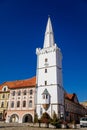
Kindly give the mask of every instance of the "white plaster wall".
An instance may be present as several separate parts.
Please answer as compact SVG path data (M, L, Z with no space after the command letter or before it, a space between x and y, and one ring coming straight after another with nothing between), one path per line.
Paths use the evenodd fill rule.
M43 102L42 94L47 87L47 89L50 95L50 103L57 103L58 102L57 95L57 87L53 85L54 86L50 86L46 87L45 86L43 87L39 87L37 94L37 104L42 104Z
M51 117L54 111L55 111L57 115L61 112L61 107L59 107L65 104L64 103L64 98L63 93L64 95L63 91L62 86L63 88L62 77L62 55L59 48L55 47L54 49L54 47L52 48L51 46L50 50L48 47L46 50L42 49L43 50L39 49L37 56L38 54L37 63L37 100L36 104L37 104L36 110L39 117L41 116L40 110L42 107L42 112L45 112L45 110L42 105L44 102L42 95L42 93L43 93L45 89L47 89L50 95L50 102L49 107L46 112L47 112ZM45 81L47 81L47 85L45 87ZM46 63L45 60L47 57L48 61ZM45 73L45 68L47 69L47 73ZM60 104L62 105L59 106L59 104Z
M56 67L50 67L48 68L47 69L47 73L45 73L45 68L41 69L38 69L38 86L43 85L45 85L45 83L43 82L47 81L47 85L52 85L57 84L57 78L56 77L57 73L56 75L57 71L56 73Z
M38 64L38 68L42 68L45 67L45 58L49 59L48 60L48 62L47 62L49 66L53 66L56 65L56 52L51 52L42 54L39 55Z

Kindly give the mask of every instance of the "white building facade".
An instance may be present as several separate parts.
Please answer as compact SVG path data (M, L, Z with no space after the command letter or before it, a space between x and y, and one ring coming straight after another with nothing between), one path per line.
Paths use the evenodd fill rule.
M44 112L46 112L52 117L53 114L55 110L55 112L59 118L64 116L64 91L63 87L62 72L62 54L60 48L55 44L54 39L54 35L50 18L48 18L48 20L45 35L44 40L44 44L42 50L41 48L37 48L36 50L37 58L37 64L36 81L36 86L37 84L36 91L36 113L38 114L38 118L40 118Z

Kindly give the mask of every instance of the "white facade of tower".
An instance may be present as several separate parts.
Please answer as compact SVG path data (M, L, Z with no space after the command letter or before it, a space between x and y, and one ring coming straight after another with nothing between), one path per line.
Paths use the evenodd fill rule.
M62 56L60 48L58 48L54 41L54 36L51 21L49 17L48 20L45 35L44 41L44 45L42 49L41 48L37 48L36 50L37 58L37 72L36 76L37 80L36 95L36 114L37 112L39 119L45 111L46 112L52 117L52 116L54 112L55 111L59 118L63 116L64 116L64 93L62 77Z

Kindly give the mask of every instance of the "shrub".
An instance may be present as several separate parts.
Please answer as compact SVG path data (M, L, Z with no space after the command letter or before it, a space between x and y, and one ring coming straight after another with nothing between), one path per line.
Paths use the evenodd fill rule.
M46 127L49 127L49 124L51 119L48 113L45 112L45 114L44 112L41 118L41 122L46 124Z
M34 123L38 123L38 117L37 113L35 113L34 118Z
M53 125L57 128L60 128L61 127L60 122L60 121L57 116L55 112L54 111L53 116L51 123Z

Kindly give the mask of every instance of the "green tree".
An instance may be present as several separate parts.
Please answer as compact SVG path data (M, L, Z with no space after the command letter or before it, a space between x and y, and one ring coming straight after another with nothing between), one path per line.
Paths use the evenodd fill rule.
M58 127L60 127L59 120L55 112L56 111L54 111L51 123L53 125L57 128Z
M37 113L35 113L34 118L34 123L38 123L38 117Z
M49 126L50 121L51 119L48 113L45 112L45 114L44 112L41 118L41 122L46 124L47 129Z

